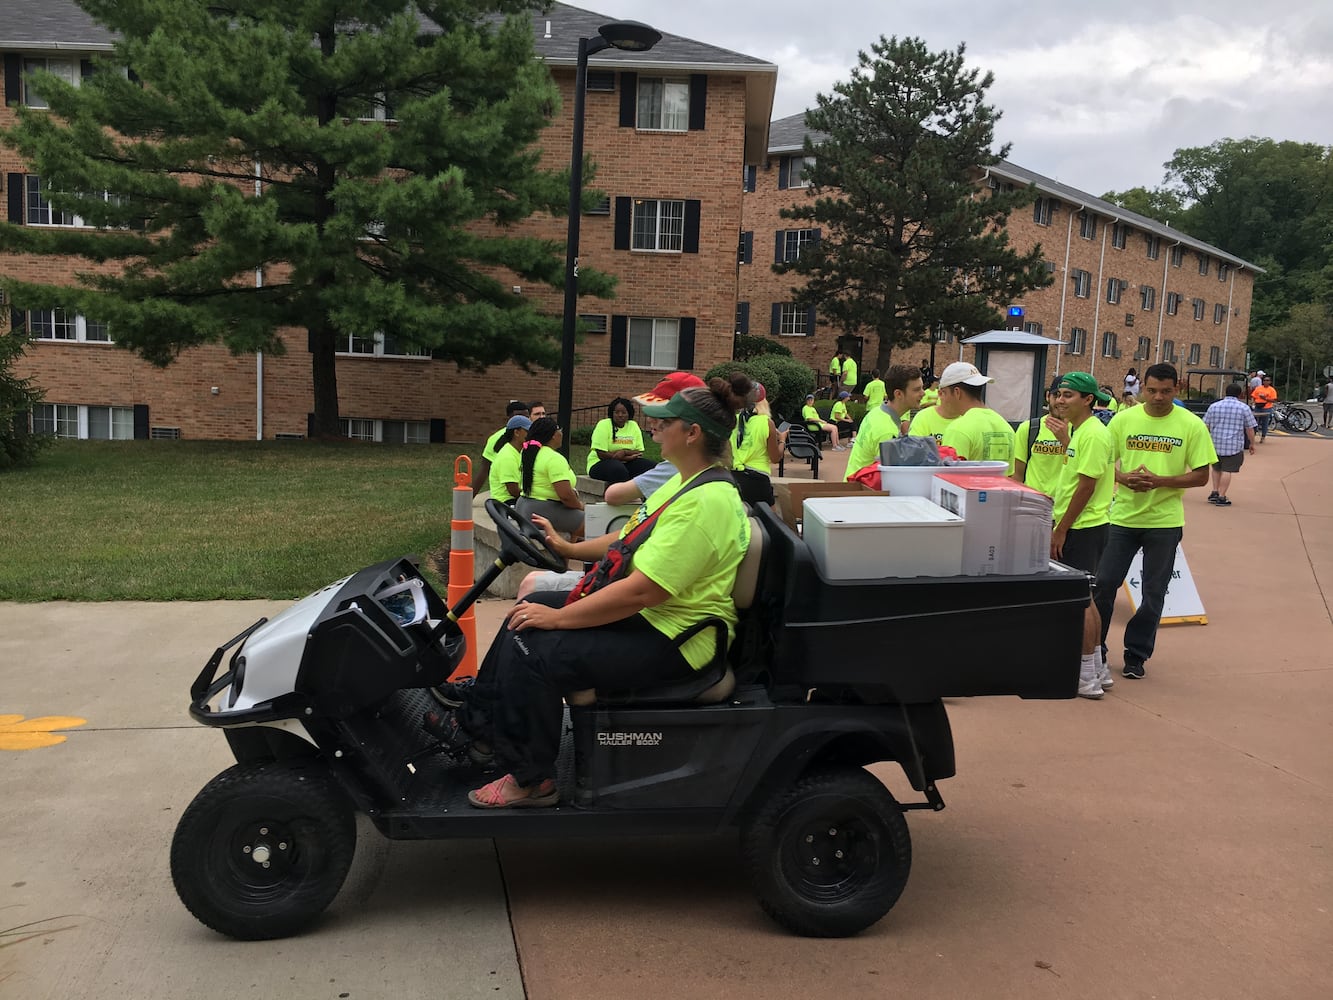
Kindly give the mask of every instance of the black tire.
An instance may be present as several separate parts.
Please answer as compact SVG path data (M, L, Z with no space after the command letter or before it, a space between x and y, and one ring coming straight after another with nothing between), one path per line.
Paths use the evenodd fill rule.
M1310 430L1314 425L1314 417L1309 411L1301 407L1292 406L1289 411L1289 423L1293 431L1302 433Z
M217 776L200 791L179 820L171 848L170 863L174 885L184 906L206 926L241 941L286 937L305 928L334 900L347 874L355 852L356 830L353 809L321 765L311 763L267 762L235 765ZM268 868L257 857L262 848L268 856Z
M911 864L910 834L903 812L891 793L872 775L859 767L809 772L792 785L773 793L742 828L742 852L751 882L762 908L780 925L797 934L812 937L840 937L854 935L878 921L892 908L905 888Z

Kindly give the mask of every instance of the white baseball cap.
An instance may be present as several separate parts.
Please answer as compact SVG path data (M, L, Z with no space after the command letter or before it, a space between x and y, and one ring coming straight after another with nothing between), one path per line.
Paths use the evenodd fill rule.
M994 380L980 373L975 365L965 362L955 362L948 365L944 370L939 379L939 385L941 389L958 384L966 384L974 386L983 386L993 382Z

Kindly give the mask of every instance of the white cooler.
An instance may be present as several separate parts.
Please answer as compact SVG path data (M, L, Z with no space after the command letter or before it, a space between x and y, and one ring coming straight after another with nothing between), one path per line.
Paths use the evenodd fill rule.
M804 538L823 577L829 580L881 579L886 577L955 576L962 574L964 520L922 497L847 496L806 499L804 507Z

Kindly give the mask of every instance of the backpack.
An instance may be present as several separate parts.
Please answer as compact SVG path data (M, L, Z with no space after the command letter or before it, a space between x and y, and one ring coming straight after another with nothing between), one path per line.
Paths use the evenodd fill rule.
M629 575L633 554L649 536L662 512L684 494L697 487L714 482L728 482L735 487L736 481L727 470L715 466L701 472L695 479L676 493L652 514L636 525L624 536L612 542L605 556L581 578L566 599L566 605L571 604Z

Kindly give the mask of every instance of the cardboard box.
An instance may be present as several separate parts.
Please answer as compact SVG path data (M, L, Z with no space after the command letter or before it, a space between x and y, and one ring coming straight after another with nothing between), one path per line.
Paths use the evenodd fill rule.
M1027 486L1000 476L964 476L945 473L934 476L931 498L945 510L958 515L964 519L962 569L964 575L1023 575L1047 572L1049 568L1053 510L1052 499Z
M790 482L774 481L773 486L778 513L791 529L799 532L805 500L814 497L845 496L888 496L887 492L870 490L861 483L835 482L824 482L803 480Z
M808 499L805 503L805 539L821 575L827 580L862 580L894 577L957 576L961 574L964 520L921 497L845 496Z

